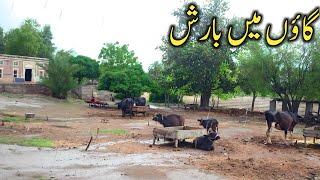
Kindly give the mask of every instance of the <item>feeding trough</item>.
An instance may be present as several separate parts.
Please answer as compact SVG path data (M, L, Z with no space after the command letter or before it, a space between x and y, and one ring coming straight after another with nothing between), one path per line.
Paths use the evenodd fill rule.
M207 134L207 131L204 129L196 127L182 126L178 126L174 127L158 128L154 128L153 133L154 137L153 144L155 144L157 138L164 138L164 140L171 140L175 142L175 147L179 147L178 146L179 141L182 141L186 139L193 139Z
M320 139L320 126L314 126L312 127L303 129L303 133L305 146L307 145L306 140L307 137L313 137L313 142L314 144L316 139Z
M35 117L35 113L25 113L25 120L30 119Z

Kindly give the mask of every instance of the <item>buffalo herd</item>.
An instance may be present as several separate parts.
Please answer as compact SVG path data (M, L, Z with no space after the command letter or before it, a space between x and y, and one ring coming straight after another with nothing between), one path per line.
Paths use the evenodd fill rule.
M266 134L267 138L266 143L271 145L271 140L270 133L272 129L273 122L276 129L284 131L285 140L287 140L287 133L290 132L291 141L292 143L292 133L295 126L299 121L302 117L294 113L289 112L271 111L265 111L264 113L266 121L267 126L267 130ZM213 142L221 138L218 134L218 126L219 124L217 119L211 118L206 118L204 119L198 119L199 125L207 130L207 135L202 136L197 138L193 141L195 148L209 151L214 149ZM167 115L157 114L153 116L153 120L160 123L163 127L167 127L184 126L185 124L185 119L181 115L173 114ZM121 102L117 103L118 105L118 109L122 109L122 117L128 114L131 115L133 114L132 109L133 106L146 106L146 99L143 97L139 97L137 98L124 98Z
M208 134L200 137L198 137L193 141L194 145L195 148L208 151L214 150L213 142L219 139L221 139L220 138L217 133L218 127L218 122L216 119L212 118L207 118L209 119L203 119L197 120L201 123L199 125L206 129ZM185 119L181 116L176 114L172 114L165 116L161 114L156 114L153 118L154 121L158 122L164 126L165 127L167 127L184 126L185 122Z

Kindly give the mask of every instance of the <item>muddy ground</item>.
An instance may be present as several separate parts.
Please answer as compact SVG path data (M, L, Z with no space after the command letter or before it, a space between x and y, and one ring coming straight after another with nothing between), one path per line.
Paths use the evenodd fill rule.
M302 125L298 125L294 132L295 145L287 145L283 139L283 133L274 129L272 135L273 145L265 145L265 123L262 117L231 117L226 114L208 113L218 119L220 124L219 129L221 139L215 142L215 152L209 152L193 149L191 143L181 143L179 148L174 148L172 143L161 140L152 146L152 129L161 125L151 120L153 113L160 112L166 114L174 113L182 115L186 118L186 125L198 127L197 118L209 116L207 112L186 111L182 109L169 109L163 108L152 109L147 117L139 116L131 119L121 117L121 112L116 109L102 109L92 108L80 101L62 101L40 96L19 96L18 95L0 95L0 117L11 115L22 116L27 112L32 112L36 114L36 120L30 122L8 123L0 127L0 136L19 137L40 137L53 140L55 148L43 148L23 147L15 145L0 145L0 179L86 179L90 178L101 179L195 179L314 179L320 176L320 145L310 145L306 149L303 144ZM98 127L100 132L106 130L120 130L126 132L118 134L102 133L97 134ZM84 151L91 135L94 140L88 151Z

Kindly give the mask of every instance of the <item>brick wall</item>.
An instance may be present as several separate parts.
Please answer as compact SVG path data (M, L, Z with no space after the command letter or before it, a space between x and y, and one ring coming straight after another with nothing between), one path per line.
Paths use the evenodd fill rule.
M7 93L20 94L40 94L48 96L51 96L51 91L45 86L38 84L0 84L0 93L7 92Z
M71 95L74 97L86 100L87 99L89 99L93 96L100 100L109 101L111 98L111 94L115 95L115 94L109 91L99 90L97 90L97 85L86 85L77 88L71 91Z

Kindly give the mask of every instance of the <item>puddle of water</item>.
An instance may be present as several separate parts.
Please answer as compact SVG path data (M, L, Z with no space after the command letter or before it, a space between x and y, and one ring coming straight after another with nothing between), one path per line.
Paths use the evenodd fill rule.
M168 173L167 174L168 179L191 179L208 180L216 180L225 179L221 177L216 175L207 173L200 171L197 169L184 169L182 170L172 171Z
M132 166L153 166L170 167L180 165L182 163L176 159L179 158L185 158L190 155L183 153L153 153L131 154L107 153L103 153L91 151L85 152L78 149L64 150L59 150L45 149L39 150L36 148L16 146L17 145L0 145L0 154L1 160L0 171L2 171L0 179L11 179L17 176L17 170L20 174L19 177L23 177L25 178L31 174L37 173L44 174L60 179L67 176L87 178L100 178L98 177L122 178L121 173L114 173L114 170L121 167Z

